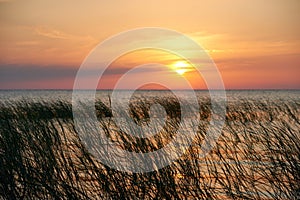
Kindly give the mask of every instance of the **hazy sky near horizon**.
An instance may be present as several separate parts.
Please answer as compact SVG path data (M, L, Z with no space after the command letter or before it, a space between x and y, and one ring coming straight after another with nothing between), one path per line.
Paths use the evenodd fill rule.
M300 0L254 0L250 1L234 0L221 1L217 0L204 1L194 0L177 1L165 0L140 1L136 0L127 1L123 0L108 1L90 0L86 1L74 0L0 0L0 89L72 89L76 73L84 59L95 46L109 37L120 32L142 27L161 27L175 30L192 38L205 48L207 52L214 60L222 76L226 89L300 89ZM132 67L133 63L147 63L151 56L152 60L167 65L174 65L174 57L165 55L165 53L142 52L125 56L114 62L114 73L108 73L103 79L100 88L111 88L116 78L123 74L125 69ZM177 71L177 75L189 77L193 87L201 89L206 87L202 79L189 72L181 72L179 68L172 71ZM159 76L160 70L155 68L147 72L147 76ZM176 84L176 75L170 75L170 84ZM142 77L137 74L132 80ZM166 67L166 71L173 69Z

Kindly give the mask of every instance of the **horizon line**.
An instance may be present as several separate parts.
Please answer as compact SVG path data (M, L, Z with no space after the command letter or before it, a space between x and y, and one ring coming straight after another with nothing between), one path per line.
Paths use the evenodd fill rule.
M178 89L136 89L137 90L131 89L96 89L96 91L115 91L113 90L122 91L219 91L223 89L221 89ZM233 89L226 89L223 91L245 90L243 91L263 90L261 91L284 90L300 90L300 88L235 88ZM28 88L22 88L20 89L0 89L0 91L9 91L7 90L14 91L40 91L44 90L49 91L72 91L75 89L50 88L43 89L39 89L33 88L34 89ZM81 91L90 91L95 89L78 89Z

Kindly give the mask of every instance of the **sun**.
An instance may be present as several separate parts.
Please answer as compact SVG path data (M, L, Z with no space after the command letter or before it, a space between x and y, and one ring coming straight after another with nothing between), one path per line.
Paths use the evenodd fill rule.
M188 69L190 66L187 62L183 61L178 61L172 64L172 66L173 70L177 72L179 75L183 75L184 73L188 71Z

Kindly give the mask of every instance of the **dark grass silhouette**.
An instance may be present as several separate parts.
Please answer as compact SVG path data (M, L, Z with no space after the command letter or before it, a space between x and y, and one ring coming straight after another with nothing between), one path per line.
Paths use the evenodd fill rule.
M284 102L277 100L241 100L228 103L226 123L217 145L207 157L199 159L200 142L203 140L210 116L210 101L205 99L200 99L200 109L201 121L197 130L198 135L193 144L185 154L171 165L157 171L148 173L133 173L121 172L110 168L98 162L86 149L81 143L75 129L72 117L72 108L70 103L64 101L46 102L31 102L27 101L9 102L1 102L0 109L0 197L7 199L135 199L215 199L223 198L232 199L296 199L299 194L300 186L300 144L299 103L293 99ZM101 124L108 135L123 148L131 151L144 152L156 150L164 146L176 132L180 119L180 106L175 98L162 97L152 100L164 106L168 115L167 126L161 134L150 139L138 139L123 133L108 124ZM131 114L137 124L149 118L149 102L141 101L135 101L131 105ZM109 106L97 101L96 106L98 119L112 116Z

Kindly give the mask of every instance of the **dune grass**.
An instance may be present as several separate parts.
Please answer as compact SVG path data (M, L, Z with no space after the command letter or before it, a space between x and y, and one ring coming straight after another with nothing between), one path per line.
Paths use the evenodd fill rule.
M222 134L218 141L217 145L207 157L199 159L200 144L204 137L210 117L210 103L208 99L200 100L200 111L201 121L197 129L197 138L185 154L171 165L153 172L145 173L131 173L114 170L98 162L86 149L81 143L75 128L72 116L72 108L69 102L59 100L52 102L33 102L27 101L7 102L0 102L0 197L7 199L222 199L296 199L300 192L300 134L299 103L294 98L284 102L277 100L243 100L228 102L226 121ZM152 151L163 147L176 133L180 119L180 106L174 98L162 97L154 100L165 107L168 116L167 125L162 133L150 139L135 138L121 132L107 124L102 124L108 135L123 148L132 151L143 152ZM148 118L149 102L139 101L134 101L131 106L131 113L137 124ZM97 101L96 106L98 119L112 116L109 106Z

